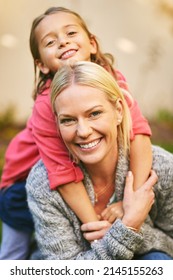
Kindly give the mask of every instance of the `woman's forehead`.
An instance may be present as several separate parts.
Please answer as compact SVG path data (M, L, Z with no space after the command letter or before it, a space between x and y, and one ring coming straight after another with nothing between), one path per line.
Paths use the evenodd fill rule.
M71 85L71 86L62 91L57 97L55 102L56 110L59 112L77 111L78 109L88 111L99 106L104 108L106 105L107 107L109 102L107 96L104 92L99 89L93 87L82 85Z

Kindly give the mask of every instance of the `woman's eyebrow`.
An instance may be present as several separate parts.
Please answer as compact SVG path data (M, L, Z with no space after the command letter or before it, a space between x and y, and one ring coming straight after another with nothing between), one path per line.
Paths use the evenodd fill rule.
M63 113L61 113L56 116L61 117L71 117L71 115L69 114Z
M100 109L104 107L101 105L96 105L92 107L85 111L87 113L95 109L99 109L100 107Z
M85 111L84 112L84 113L88 113L94 110L95 109L101 109L104 107L101 105L96 105L90 108ZM70 117L73 115L68 113L67 113L63 112L65 113L61 113L56 116L60 117Z

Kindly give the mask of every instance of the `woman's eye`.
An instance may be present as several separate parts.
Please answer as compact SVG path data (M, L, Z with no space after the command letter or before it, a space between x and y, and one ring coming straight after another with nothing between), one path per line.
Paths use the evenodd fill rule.
M69 125L75 122L75 120L71 118L63 118L65 119L60 119L59 123L60 121L60 124Z
M95 117L99 116L102 112L100 111L95 111L91 113L91 117Z

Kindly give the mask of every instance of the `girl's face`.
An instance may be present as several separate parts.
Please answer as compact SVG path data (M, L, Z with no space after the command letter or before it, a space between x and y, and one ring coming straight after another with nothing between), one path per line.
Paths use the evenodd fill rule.
M36 63L39 68L44 74L48 74L51 70L54 74L61 66L70 61L90 61L90 55L96 53L96 44L94 40L89 38L87 34L81 26L78 19L75 15L69 13L63 12L57 12L57 13L46 16L38 25L35 30L40 56L40 60L36 60Z
M57 113L58 123L62 137L67 147L73 156L78 158L80 160L87 166L104 162L106 164L116 158L117 152L117 119L121 115L122 117L122 106L120 101L117 109L108 101L105 93L98 89L91 87L79 85L73 85L62 91L57 97L55 103L55 108Z

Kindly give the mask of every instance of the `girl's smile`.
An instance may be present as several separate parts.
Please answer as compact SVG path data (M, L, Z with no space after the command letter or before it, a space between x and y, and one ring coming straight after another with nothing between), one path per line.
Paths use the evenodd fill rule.
M62 56L61 54L59 58L63 60L64 60L68 59L72 57L76 54L77 50L72 49L70 50L63 52Z

